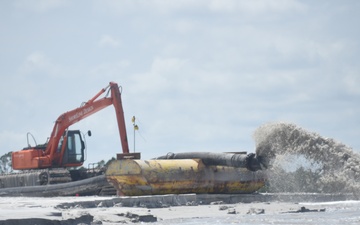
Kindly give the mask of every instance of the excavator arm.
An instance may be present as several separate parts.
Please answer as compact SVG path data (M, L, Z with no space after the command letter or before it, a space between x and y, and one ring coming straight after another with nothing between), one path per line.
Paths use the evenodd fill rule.
M102 89L92 98L88 101L84 103L78 108L67 112L59 116L56 121L49 140L45 148L32 148L12 153L12 161L13 169L17 170L60 167L81 166L83 163L83 159L75 162L77 163L69 163L63 160L67 150L66 146L70 146L72 140L74 143L71 145L76 145L75 141L73 140L77 133L67 129L72 125L88 117L112 104L115 109L123 154L129 154L129 150L125 123L120 91L117 83L110 82L108 86ZM110 98L107 96L100 98L106 91L111 92ZM81 140L80 144L83 151L84 145Z

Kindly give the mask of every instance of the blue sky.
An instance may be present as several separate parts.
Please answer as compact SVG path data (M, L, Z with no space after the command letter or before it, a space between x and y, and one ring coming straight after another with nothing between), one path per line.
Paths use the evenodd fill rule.
M56 0L15 0L0 2L0 96L0 155L26 147L26 133L31 132L39 143L45 142L57 117L62 113L78 107L83 102L88 100L112 80L123 87L122 96L130 146L133 151L133 132L131 117L135 114L140 129L136 134L136 149L146 159L172 152L191 151L243 151L254 152L255 144L252 136L255 130L264 123L280 121L294 123L308 130L334 139L351 147L356 151L360 151L360 25L360 1L354 1L239 0L180 0L176 1L156 0L102 0L84 1ZM114 110L110 107L71 127L75 129L92 130L93 136L87 139L88 151L88 163L110 158L121 152Z

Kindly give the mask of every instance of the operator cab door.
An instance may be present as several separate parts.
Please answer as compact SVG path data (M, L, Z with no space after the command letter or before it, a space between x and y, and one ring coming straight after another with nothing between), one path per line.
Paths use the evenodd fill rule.
M65 149L62 162L63 166L68 167L73 167L80 166L83 164L84 160L84 155L85 145L83 140L82 139L81 134L79 130L68 130L67 132L67 136Z

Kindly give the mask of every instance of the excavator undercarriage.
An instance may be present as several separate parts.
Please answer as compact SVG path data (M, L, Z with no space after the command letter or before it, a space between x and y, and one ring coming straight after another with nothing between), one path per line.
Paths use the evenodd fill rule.
M17 173L5 174L0 176L0 188L20 187L27 186L47 185L52 184L64 183L72 181L69 171L66 169L43 169L41 170L33 170L25 171Z
M65 168L57 168L55 169L47 169L26 171L22 171L18 173L4 174L0 175L0 196L34 196L41 197L64 196L87 195L99 195L103 196L116 195L116 191L114 187L106 181L105 174L105 169L79 169L69 170Z

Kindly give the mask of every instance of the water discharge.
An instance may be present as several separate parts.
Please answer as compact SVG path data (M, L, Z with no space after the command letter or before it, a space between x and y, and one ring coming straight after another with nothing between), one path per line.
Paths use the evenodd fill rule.
M351 193L357 196L360 194L360 155L352 150L353 149L330 138L325 138L316 133L307 131L299 126L289 123L269 123L259 127L254 134L257 155L265 158L269 166L268 171L269 184L268 189L272 192L308 192L331 193Z

